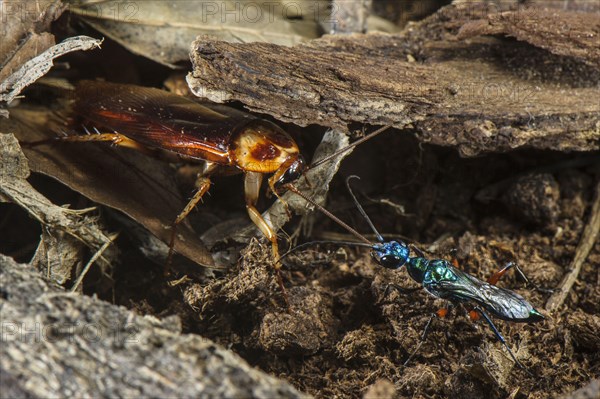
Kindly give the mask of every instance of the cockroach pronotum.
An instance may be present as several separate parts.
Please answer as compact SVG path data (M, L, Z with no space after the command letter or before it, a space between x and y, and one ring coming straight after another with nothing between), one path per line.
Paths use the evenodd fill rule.
M300 178L308 167L295 141L283 129L271 122L227 106L203 103L158 89L154 88L94 81L80 81L75 85L74 96L70 109L69 134L49 140L32 143L37 145L58 140L66 142L107 142L120 146L132 148L153 155L158 151L170 159L194 162L203 161L206 165L196 179L197 191L173 223L167 265L173 252L177 227L197 204L210 187L210 177L219 171L240 172L245 174L244 186L247 212L250 218L271 243L276 271L280 266L276 233L263 218L256 206L264 174L271 174L268 180L269 189L279 198L280 191ZM383 131L384 127L358 140L341 150L319 161L319 165ZM279 283L283 287L281 278L277 272Z
M410 277L431 295L448 301L453 305L461 304L467 306L470 318L474 321L483 318L498 339L504 346L517 365L531 375L530 371L516 358L506 341L494 324L488 313L500 319L511 322L528 323L543 321L545 317L538 311L522 296L510 290L495 285L508 270L513 268L528 282L527 278L514 262L510 262L484 282L457 268L457 263L442 259L429 259L416 247L398 239L386 241L378 231L350 188L349 180L357 176L349 176L346 181L347 188L357 208L376 236L378 242L373 243L327 210L316 203L299 191L294 191L322 212L362 241L363 242L343 242L342 245L371 248L371 255L375 262L386 268L397 270L405 266ZM405 366L418 350L425 338L432 318L430 318L422 335L421 343L405 362ZM314 241L299 245L283 256L301 247L321 243L337 243L334 241ZM436 315L444 318L447 314L448 308L437 310ZM412 251L417 256L410 256ZM289 190L296 190L293 186Z

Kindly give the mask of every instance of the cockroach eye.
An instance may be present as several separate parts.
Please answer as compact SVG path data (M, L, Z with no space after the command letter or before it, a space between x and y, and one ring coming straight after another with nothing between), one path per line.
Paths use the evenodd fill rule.
M300 154L295 162L294 161L282 176L276 183L277 186L281 186L295 181L300 178L306 169L306 164L304 159Z

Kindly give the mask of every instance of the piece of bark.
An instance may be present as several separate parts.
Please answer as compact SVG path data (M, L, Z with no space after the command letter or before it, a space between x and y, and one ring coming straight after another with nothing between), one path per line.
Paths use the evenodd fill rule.
M480 35L506 35L547 50L555 54L576 58L596 67L600 66L600 18L597 14L572 12L534 8L523 8L516 11L511 11L488 14L485 18L467 23L459 31L458 40Z
M274 397L295 398L306 397L288 384L253 368L235 354L200 336L180 333L180 320L174 317L162 320L140 316L123 308L89 297L66 293L60 288L49 284L27 265L16 263L10 258L0 254L0 318L2 322L2 344L0 348L0 389L2 393L12 392L21 397L71 397L75 391L78 397L198 397L222 398L243 397Z
M490 37L478 37L465 41L456 41L456 34L465 23L481 18L481 12L450 5L421 23L412 25L400 35L377 34L342 36L329 36L290 48L263 43L235 44L199 38L192 45L193 72L188 75L188 83L195 94L217 102L240 100L249 109L303 126L318 124L347 132L364 124L415 128L420 141L455 147L465 156L474 156L482 152L505 151L525 146L565 151L588 151L600 148L600 133L598 129L600 106L597 101L598 70L576 58L556 55L524 43Z
M588 384L583 387L572 392L570 394L562 395L559 399L589 399L598 398L600 395L600 379L592 379Z
M348 124L358 122L379 125L393 124L403 126L426 114L428 110L444 97L444 88L435 86L436 80L430 73L430 68L391 58L384 62L383 57L371 57L355 45L362 46L357 40L378 37L384 40L393 36L379 35L354 35L342 37L331 36L303 45L289 48L266 43L238 44L222 42L201 38L194 42L191 55L195 70L188 76L188 82L194 94L218 102L239 100L252 110L273 115L277 119L301 125L317 124L348 132ZM387 79L381 79L373 75L374 71L394 70L394 74Z

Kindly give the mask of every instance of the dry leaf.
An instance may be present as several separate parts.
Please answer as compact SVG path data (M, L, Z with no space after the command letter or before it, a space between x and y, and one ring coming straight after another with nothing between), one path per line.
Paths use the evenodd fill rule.
M250 0L228 0L215 2L169 1L117 2L107 1L89 1L73 6L70 10L82 18L95 29L119 43L134 53L171 67L178 62L188 60L189 45L198 35L208 35L223 40L235 42L248 42L261 41L287 45L291 45L320 36L319 20L328 18L327 2L322 0L310 0L258 2Z
M49 1L14 0L0 3L1 11L0 35L1 39L0 54L0 83L25 63L54 44L54 39L52 35L42 33L50 29L50 23L61 15L65 7L60 0Z
M33 188L26 179L29 175L28 163L14 135L1 133L0 138L0 200L15 203L28 212L30 216L37 220L50 230L54 231L59 235L64 234L81 242L95 252L111 239L97 227L93 216L89 216L89 210L73 210L55 205ZM73 272L62 267L60 271L49 269L48 274L55 277L58 282L64 282L69 275ZM103 258L105 267L114 255L114 247L111 251L105 252ZM70 251L74 248L68 245L57 251L64 254L64 250ZM48 267L53 267L56 260L47 262ZM66 266L73 266L75 262L69 261ZM55 252L47 256L56 256ZM54 247L53 252L58 249ZM42 252L38 252L42 257Z
M16 71L5 79L2 83L0 90L0 102L5 102L9 104L23 89L33 83L48 72L53 65L53 61L55 58L70 52L82 50L89 50L95 48L99 48L102 41L100 40L85 36L77 36L66 39L62 42L48 49L41 54L30 60L24 64Z

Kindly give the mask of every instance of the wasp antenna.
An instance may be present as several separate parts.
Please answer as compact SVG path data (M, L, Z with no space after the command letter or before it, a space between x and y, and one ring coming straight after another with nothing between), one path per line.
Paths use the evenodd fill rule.
M350 180L355 178L360 180L360 177L355 175L349 175L346 180L346 186L356 206L361 214L365 219L369 225L371 229L375 234L379 242L384 242L385 240L375 227L371 220L353 192L350 186Z
M376 136L392 126L388 125L378 129L377 130L354 142L345 147L322 159L321 159L310 166L310 169L313 169L345 152L358 145Z
M345 229L350 233L356 237L361 241L371 246L374 244L354 229L340 219L322 206L317 203L299 190L292 184L288 182L285 186L288 190L293 192L301 197L339 225Z

